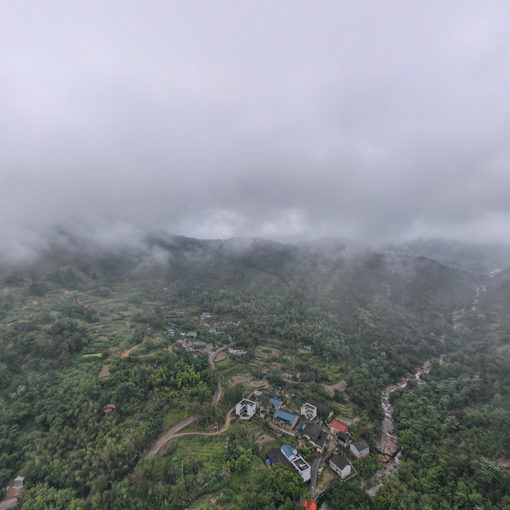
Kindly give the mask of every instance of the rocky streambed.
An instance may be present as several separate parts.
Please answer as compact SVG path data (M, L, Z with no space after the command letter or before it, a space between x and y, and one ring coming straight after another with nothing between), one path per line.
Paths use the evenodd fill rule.
M384 413L381 436L377 445L378 449L386 460L383 463L381 468L369 479L365 483L366 490L369 495L374 496L382 485L384 480L395 473L398 469L401 455L399 449L393 416L394 408L391 404L391 393L398 389L403 388L407 386L414 387L424 384L422 377L430 372L432 361L428 360L420 367L413 372L401 378L398 382L388 386L381 392L381 406Z

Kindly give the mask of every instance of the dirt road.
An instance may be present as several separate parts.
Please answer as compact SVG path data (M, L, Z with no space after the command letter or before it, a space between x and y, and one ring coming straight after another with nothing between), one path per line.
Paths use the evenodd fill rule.
M1 502L0 503L0 510L5 510L16 507L17 502L17 498L12 498L10 499L4 500Z
M174 438L192 437L199 436L211 436L220 435L224 433L229 427L231 422L232 414L235 410L235 406L234 408L230 409L226 417L225 422L221 429L211 432L185 432L177 434L174 434Z
M224 426L219 431L211 432L192 432L179 434L179 431L193 423L199 418L196 416L189 416L167 430L156 442L149 451L149 455L157 455L166 444L175 437L187 437L195 435L217 435L222 433L227 429L230 424L231 414L233 410L231 410L227 415ZM220 382L218 382L214 393L211 400L214 405L218 404L223 394L223 388ZM210 353L208 359L210 365L212 369L215 369L214 361L218 354L228 348L228 344Z
M179 431L186 427L195 422L199 418L196 416L189 416L176 424L169 429L158 439L149 452L149 455L157 455L164 446L172 439L177 435Z

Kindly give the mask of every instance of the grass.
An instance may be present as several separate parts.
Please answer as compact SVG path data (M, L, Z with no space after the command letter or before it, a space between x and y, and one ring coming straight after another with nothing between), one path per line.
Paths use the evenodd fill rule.
M234 375L242 373L246 373L250 372L250 371L247 365L236 360L230 357L226 358L226 359L216 363L217 370L221 375L226 383L229 382L230 378Z
M104 379L109 377L110 375L110 369L111 365L107 363L105 363L102 367L98 377L101 379Z
M195 462L199 462L202 466L202 470L206 472L220 471L223 466L225 437L221 436L213 436L209 437L198 437L182 438L176 443L172 452L171 456L175 464L179 465L184 462L188 462L191 458Z
M180 421L185 418L188 414L187 410L182 408L173 407L167 411L164 417L164 422L163 420L165 430L169 428Z

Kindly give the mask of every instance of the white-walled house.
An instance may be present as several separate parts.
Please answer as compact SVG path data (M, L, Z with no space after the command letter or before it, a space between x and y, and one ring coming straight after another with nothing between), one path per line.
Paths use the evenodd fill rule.
M233 355L235 356L246 355L247 353L247 351L241 348L228 348L228 352Z
M335 455L330 458L329 463L330 468L336 473L343 479L344 479L350 476L352 472L352 466L351 464L345 455Z
M358 439L360 440L355 441L350 444L350 449L353 454L358 458L368 457L369 453L369 447L368 443L364 440L362 439Z
M296 470L303 480L305 482L309 481L311 477L311 466L307 463L303 457L301 457L293 447L289 445L282 445L281 451L291 465Z
M236 415L238 415L241 420L248 420L255 414L256 410L256 402L246 399L242 399L236 406Z

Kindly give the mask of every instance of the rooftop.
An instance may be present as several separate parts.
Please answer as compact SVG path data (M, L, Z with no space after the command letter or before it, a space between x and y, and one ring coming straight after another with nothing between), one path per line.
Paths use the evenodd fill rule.
M313 400L310 400L307 402L316 407L318 414L323 416L327 416L334 411L331 407Z
M290 445L286 444L281 446L281 450L284 455L288 458L293 457L291 456L295 455L295 449Z
M273 396L273 397L270 398L270 402L274 407L279 408L282 404L282 400L278 399L278 398Z
M345 423L337 419L334 419L331 424L331 427L337 431L340 432L348 432L349 430L349 426Z
M369 448L369 444L363 439L359 439L359 440L353 442L352 445L359 451Z
M317 425L313 423L314 424L308 424L304 427L303 432L303 433L307 435L313 440L318 439L322 432L322 429Z
M265 459L269 459L271 464L282 464L292 468L292 464L282 452L280 448L274 448L268 452Z
M346 457L345 455L335 455L330 458L330 463L332 463L338 467L338 468L342 469L349 465L350 463Z
M294 423L298 416L296 413L283 409L277 409L274 414L274 418L289 422L290 423Z

